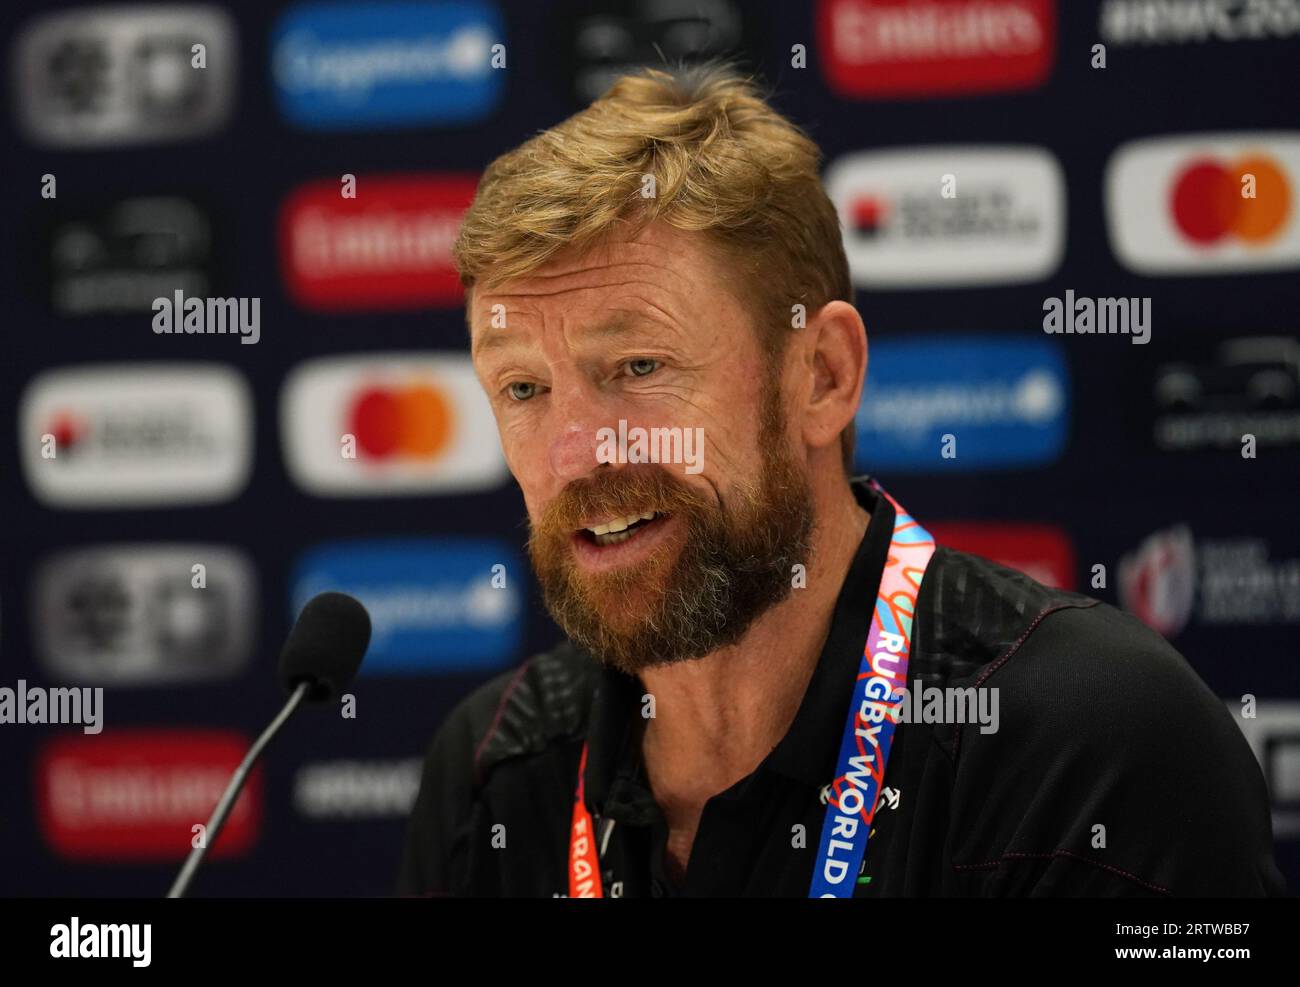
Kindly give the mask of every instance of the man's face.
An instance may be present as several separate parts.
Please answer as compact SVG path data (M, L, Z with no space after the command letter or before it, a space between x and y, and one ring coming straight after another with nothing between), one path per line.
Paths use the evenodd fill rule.
M523 492L531 528L529 552L551 614L574 641L625 672L697 657L738 640L757 616L790 593L792 565L807 561L812 521L806 468L786 430L779 371L764 353L749 315L732 292L741 290L696 237L655 223L634 238L620 238L584 256L561 254L534 274L471 294L473 364L494 408L506 459ZM635 436L678 435L682 443L661 443L659 453L685 452L698 436L704 442L676 462L609 462L609 431Z

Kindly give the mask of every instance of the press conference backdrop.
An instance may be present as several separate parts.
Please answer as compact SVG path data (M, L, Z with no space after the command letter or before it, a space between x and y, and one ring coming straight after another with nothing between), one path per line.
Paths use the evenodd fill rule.
M870 373L858 420L858 459L943 540L1126 607L1169 637L1234 713L1268 777L1280 866L1300 883L1300 206L1300 1L1178 0L744 3L721 0L502 3L463 2L5 5L3 285L0 684L29 721L40 689L103 689L99 723L0 722L0 890L8 894L161 895L243 750L278 705L273 660L301 603L327 587L357 595L374 616L374 642L349 706L308 711L271 748L194 889L206 895L388 895L425 745L451 707L477 685L555 641L524 556L525 513L472 373L450 246L481 169L495 156L581 108L624 68L731 52L764 78L776 104L820 142L870 340Z

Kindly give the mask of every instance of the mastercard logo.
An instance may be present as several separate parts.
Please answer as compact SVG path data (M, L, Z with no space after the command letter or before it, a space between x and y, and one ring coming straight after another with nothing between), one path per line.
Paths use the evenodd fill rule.
M494 488L509 478L493 413L467 353L424 352L343 354L309 360L292 369L285 381L281 403L282 446L290 476L306 492L325 497L398 496L463 493Z
M1229 236L1247 243L1265 244L1275 238L1287 223L1292 209L1292 192L1286 173L1274 159L1264 155L1254 155L1225 164L1212 159L1195 159L1177 174L1171 191L1170 208L1177 227L1187 237L1198 244L1214 244Z
M386 459L397 457L426 460L436 458L447 449L454 431L453 405L445 394L430 384L418 381L402 387L369 386L356 395L347 410L347 430L356 437L357 449L369 459Z
M1171 135L1141 139L1119 146L1105 167L1104 196L1108 235L1116 256L1126 268L1146 276L1214 275L1300 268L1300 223L1295 221L1295 188L1300 175L1300 131L1255 131Z

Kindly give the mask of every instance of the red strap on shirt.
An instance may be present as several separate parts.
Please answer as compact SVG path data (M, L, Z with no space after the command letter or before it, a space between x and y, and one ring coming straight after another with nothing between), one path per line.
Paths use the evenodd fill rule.
M569 897L574 898L600 898L604 896L600 875L593 822L585 802L585 770L587 762L587 746L584 741L580 760L572 821L569 866Z

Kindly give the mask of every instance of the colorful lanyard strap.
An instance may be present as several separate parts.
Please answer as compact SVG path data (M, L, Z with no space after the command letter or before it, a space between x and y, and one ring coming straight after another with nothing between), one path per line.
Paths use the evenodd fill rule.
M865 854L897 722L897 712L906 682L916 604L922 579L935 548L933 537L872 479L871 487L893 505L896 515L887 560L881 575L878 596L850 704L808 897L852 897Z
M866 849L896 725L896 710L902 700L911 648L913 619L922 578L935 549L933 538L873 479L870 488L893 504L896 514L887 561L881 576L878 595L848 714L808 897L852 897ZM581 752L572 822L569 858L569 897L604 897L594 827L585 799L586 743Z

